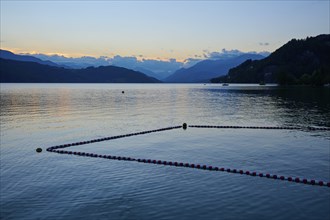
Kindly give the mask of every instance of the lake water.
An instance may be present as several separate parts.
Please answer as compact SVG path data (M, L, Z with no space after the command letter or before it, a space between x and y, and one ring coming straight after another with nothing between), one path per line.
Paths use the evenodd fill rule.
M228 86L196 84L1 84L1 174L0 219L330 219L330 188L229 173L141 163L52 153L46 151L46 147L92 139L181 125L185 122L189 125L209 125L330 127L330 88L260 86L256 85L232 85ZM67 149L88 152L142 158L203 164L326 181L330 181L330 131L189 128L186 130L178 129L72 147ZM37 146L43 148L43 153L36 153Z

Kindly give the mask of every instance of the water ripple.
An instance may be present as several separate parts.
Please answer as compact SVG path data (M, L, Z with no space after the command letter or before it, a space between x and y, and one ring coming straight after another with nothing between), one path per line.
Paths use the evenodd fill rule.
M328 188L272 180L268 179L176 167L64 155L45 152L35 153L36 147L46 148L50 146L177 125L186 122L190 124L280 126L330 126L329 90L321 88L286 88L232 85L226 88L217 85L193 85L87 84L1 84L1 145L0 149L1 177L0 209L1 219L174 219L327 219L330 215L330 192ZM329 132L325 131L243 130L199 129L188 128L121 139L72 147L75 150L97 153L203 164L310 178L330 180L330 157Z

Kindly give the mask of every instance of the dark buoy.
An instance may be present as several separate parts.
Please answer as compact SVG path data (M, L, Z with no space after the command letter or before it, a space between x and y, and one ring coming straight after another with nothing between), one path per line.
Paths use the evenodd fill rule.
M42 152L42 148L37 148L36 151L37 152L39 153Z
M126 92L122 91L122 95L123 94Z
M187 124L185 123L184 122L182 126L185 131L187 128Z

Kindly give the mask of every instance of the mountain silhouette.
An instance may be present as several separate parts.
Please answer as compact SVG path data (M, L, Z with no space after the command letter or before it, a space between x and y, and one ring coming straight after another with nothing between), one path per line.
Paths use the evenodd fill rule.
M265 57L258 54L242 54L244 55L239 55L235 57L226 58L215 60L206 60L199 62L193 66L187 69L183 68L179 69L175 73L164 79L165 82L176 83L188 83L205 82L209 82L211 78L222 75L226 75L230 69L240 64L249 59L257 60Z
M90 66L98 67L99 66L106 66L111 65L125 68L130 69L141 72L147 75L161 80L165 78L173 73L181 67L182 63L178 62L173 59L166 61L150 59L139 59L134 56L123 57L119 55L116 55L112 58L104 56L98 57L85 56L79 57L66 57L62 55L55 55L57 54L50 55L42 54L32 54L30 55L43 60L48 60L58 64L64 67L68 67L73 69L77 69L86 68Z
M41 64L34 62L29 62L4 59L0 58L0 82L3 83L159 83L160 81L154 78L147 76L143 73L120 67L112 66L90 67L82 69L69 69Z
M47 61L42 60L33 56L25 55L18 55L13 53L9 51L0 49L0 58L4 59L20 61L33 62L35 62L41 64L58 67L61 67L61 65L55 63L47 60Z
M211 80L211 82L218 83L257 83L261 82L272 83L277 83L282 85L291 84L306 84L321 85L330 83L330 34L324 34L313 37L309 37L299 40L293 39L275 51L267 57L261 60L248 60L237 67L230 69L227 76L220 76Z

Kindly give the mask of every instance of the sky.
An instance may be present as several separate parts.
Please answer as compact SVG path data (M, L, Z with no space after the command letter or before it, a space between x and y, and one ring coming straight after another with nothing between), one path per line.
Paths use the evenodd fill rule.
M1 48L18 53L31 53L58 54L70 57L90 56L97 57L103 56L112 57L117 55L148 59L165 60L174 59L181 61L190 58L200 59L211 53L220 52L224 49L229 50L237 50L245 52L256 51L256 52L267 51L272 52L293 38L300 39L321 34L330 34L330 5L329 0L315 1L290 1L279 0L273 1L250 1L246 0L238 1L115 1L13 1L1 0Z

